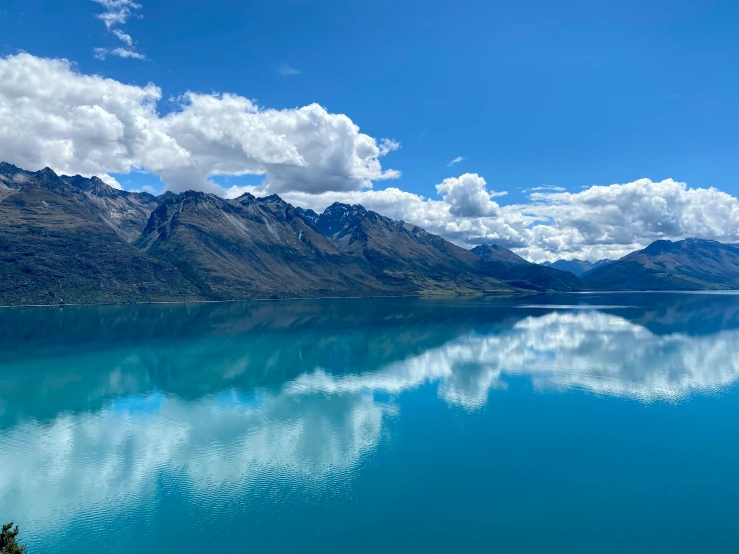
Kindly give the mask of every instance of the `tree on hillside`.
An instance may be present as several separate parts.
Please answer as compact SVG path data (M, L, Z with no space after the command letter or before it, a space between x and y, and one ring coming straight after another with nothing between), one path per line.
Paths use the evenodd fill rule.
M26 545L18 545L16 538L19 531L17 525L13 530L13 523L2 525L2 532L0 535L0 554L23 554L26 550Z

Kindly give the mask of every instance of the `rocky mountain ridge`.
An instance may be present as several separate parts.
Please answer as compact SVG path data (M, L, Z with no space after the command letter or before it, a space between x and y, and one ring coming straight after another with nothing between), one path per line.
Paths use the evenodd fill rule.
M529 291L578 289L579 283L568 274L528 264L524 273L504 268L505 264L464 249L411 224L393 220L357 205L333 204L321 214L289 205L276 195L260 198L247 194L231 200L200 192L168 193L159 196L115 190L96 178L58 176L48 168L37 172L28 172L9 164L0 164L0 215L4 216L0 231L0 278L0 305L179 300L217 300L290 297L513 293ZM519 258L510 251L499 251L499 258Z
M97 178L59 176L49 169L31 172L0 162L0 305L211 300L336 296L459 295L590 290L674 290L739 289L739 247L705 240L657 241L645 249L583 273L581 279L570 272L531 263L507 249L493 243L466 250L415 225L391 219L357 205L335 203L320 213L292 206L276 195L258 198L248 193L232 200L201 192L166 193L159 196L113 189Z

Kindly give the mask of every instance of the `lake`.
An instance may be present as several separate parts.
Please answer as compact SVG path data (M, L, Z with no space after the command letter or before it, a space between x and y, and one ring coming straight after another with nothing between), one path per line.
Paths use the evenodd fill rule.
M407 552L739 552L739 294L568 294L460 300L410 298L10 309L0 310L0 519L18 523L29 554L106 553Z

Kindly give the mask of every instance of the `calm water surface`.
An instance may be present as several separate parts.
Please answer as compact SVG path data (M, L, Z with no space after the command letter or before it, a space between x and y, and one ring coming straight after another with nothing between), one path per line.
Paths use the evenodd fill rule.
M460 552L739 552L739 299L738 295L610 294L457 301L408 299L10 309L0 310L0 519L19 523L30 554L51 553Z

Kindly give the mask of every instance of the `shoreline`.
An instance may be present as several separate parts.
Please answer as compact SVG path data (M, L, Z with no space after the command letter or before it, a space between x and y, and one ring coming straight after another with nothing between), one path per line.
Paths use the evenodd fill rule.
M368 299L413 298L426 298L451 299L474 298L501 296L529 296L537 294L548 294L548 292L517 293L513 292L501 292L499 293L488 293L476 295L430 295L418 294L396 295L356 296L327 296L305 297L266 298L233 299L223 300L184 300L162 301L114 302L82 303L47 304L32 304L0 305L0 309L27 308L31 307L46 308L83 307L88 306L119 306L152 305L195 304L207 304L245 302L276 302L306 300L345 300Z
M583 291L546 291L483 293L478 295L446 295L442 294L434 295L414 294L398 295L356 296L330 296L271 298L232 299L224 300L184 300L162 301L112 302L85 303L43 304L32 304L0 305L0 309L29 308L56 308L94 306L127 306L150 305L199 304L211 304L245 302L270 302L332 300L382 299L401 298L438 299L467 299L491 297L521 297L541 295L564 294L582 295L595 294L680 294L735 295L739 294L739 289L708 289L704 290L591 290Z

